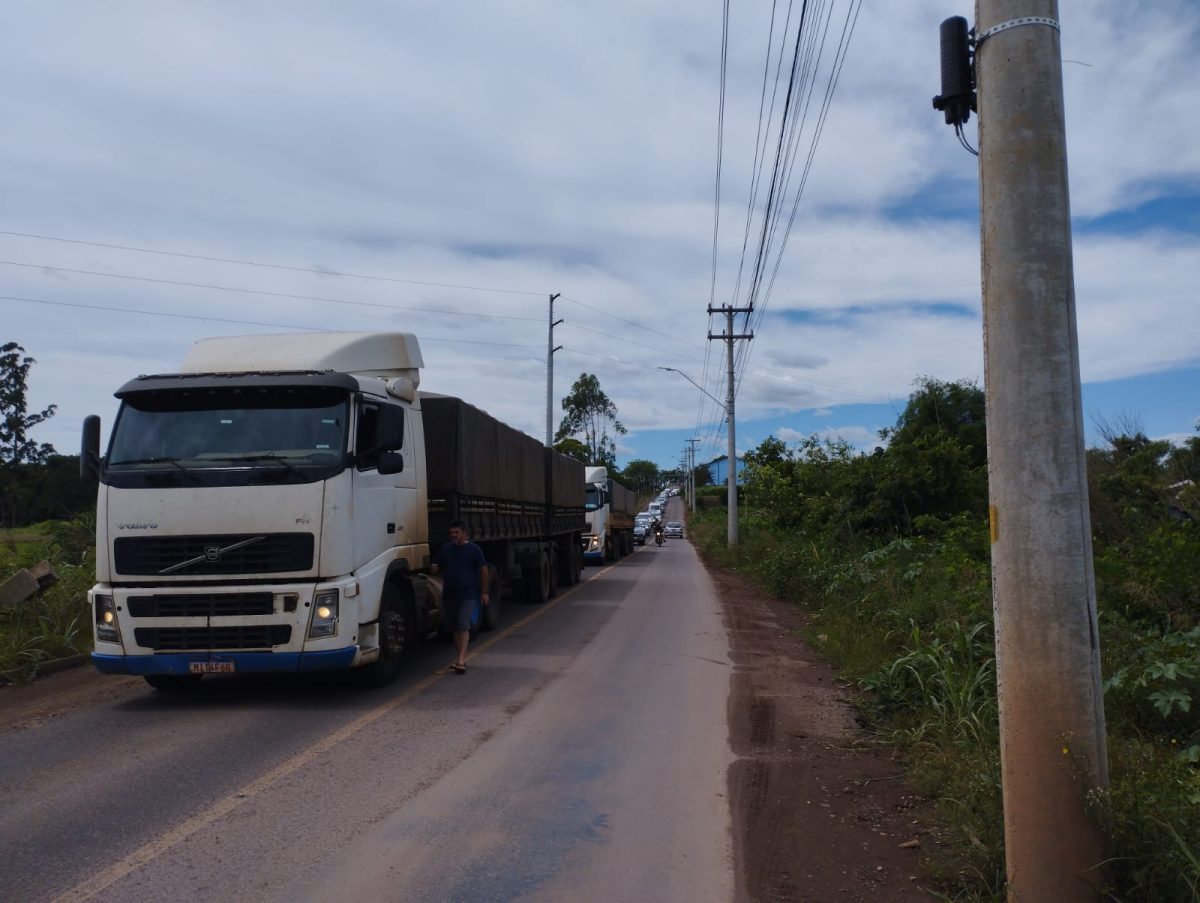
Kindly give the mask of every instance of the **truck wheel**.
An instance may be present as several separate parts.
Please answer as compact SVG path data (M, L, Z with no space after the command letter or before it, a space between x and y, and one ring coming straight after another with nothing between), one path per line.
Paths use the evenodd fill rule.
M203 675L197 674L176 675L172 674L143 675L145 680L152 688L158 691L168 693L178 693L196 689L199 685Z
M581 548L577 545L572 545L570 553L570 558L572 569L572 585L577 584L581 582L584 562Z
M574 560L576 552L569 546L559 545L557 559L557 569L558 585L563 586L572 586L576 581L574 577Z
M412 600L393 583L385 583L381 601L378 629L380 651L379 658L364 668L364 678L369 685L377 687L388 686L398 674L404 658L416 641L415 621Z
M546 551L545 555L548 577L548 597L556 596L559 588L559 574L557 562L557 556L552 553L552 551Z
M493 631L499 626L503 589L497 569L494 565L488 564L489 580L489 604L483 607L481 621L481 630L486 631Z
M543 604L550 596L550 572L548 556L542 553L540 557L540 565L537 567L525 569L523 573L523 579L526 601L536 604Z

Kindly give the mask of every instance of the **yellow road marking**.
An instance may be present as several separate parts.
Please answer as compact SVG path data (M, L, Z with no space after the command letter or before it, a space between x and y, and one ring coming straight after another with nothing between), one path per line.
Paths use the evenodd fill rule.
M55 899L55 903L81 903L95 896L133 872L162 855L190 836L227 815L347 739L422 692L448 672L440 669L394 699L370 711L277 766L251 783L220 799L203 811L192 816L151 842L139 848L118 862L81 882ZM469 655L468 660L485 651L518 629L544 615L586 585L583 581L477 646ZM614 567L614 562L596 573L596 578Z

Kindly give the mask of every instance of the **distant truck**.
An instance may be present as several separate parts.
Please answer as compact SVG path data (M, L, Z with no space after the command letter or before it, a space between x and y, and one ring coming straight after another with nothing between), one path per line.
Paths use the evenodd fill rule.
M452 519L462 519L487 558L493 583L481 628L495 627L505 584L535 603L580 580L584 530L584 466L459 399L418 391L423 362L417 339L408 333L330 333L218 338L196 342L178 374L137 377L116 391L121 403L105 457L99 456L100 418L85 420L81 467L99 476L97 511L97 585L88 593L93 615L96 667L103 672L142 675L157 689L189 685L206 673L291 672L362 667L373 684L389 683L416 641L439 629L440 580L427 573Z
M637 504L636 494L609 477L605 467L587 467L585 476L586 488L585 499L587 530L582 540L583 556L586 562L597 563L614 560L632 552L634 544L633 530Z

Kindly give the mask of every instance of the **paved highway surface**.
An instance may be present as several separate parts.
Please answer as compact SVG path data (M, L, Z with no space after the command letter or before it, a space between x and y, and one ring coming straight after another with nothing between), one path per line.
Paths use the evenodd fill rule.
M306 900L730 900L734 885L726 775L730 761L726 708L731 668L726 635L711 584L688 542L673 539L662 549L650 544L614 566L586 571L587 580L544 606L505 605L502 629L474 646L466 676L440 673L453 654L449 646L423 646L396 685L370 692L339 676L207 678L198 693L175 697L154 692L138 679L97 676L52 716L0 721L0 893L5 901L65 900L142 901L173 899Z

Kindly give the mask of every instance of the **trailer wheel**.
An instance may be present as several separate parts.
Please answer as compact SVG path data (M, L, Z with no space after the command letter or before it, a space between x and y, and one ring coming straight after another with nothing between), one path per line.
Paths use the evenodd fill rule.
M548 579L548 597L556 596L560 585L556 551L552 548L544 552L547 565Z
M384 587L381 599L378 631L380 650L379 658L363 668L363 678L370 686L383 687L391 683L397 675L404 659L416 641L417 637L412 599L393 583L388 581Z
M577 584L581 582L584 563L582 550L578 545L572 544L569 557L571 562L572 572L572 585Z
M550 596L550 569L548 556L543 552L540 556L540 563L538 567L528 568L523 571L523 580L526 601L536 604L544 603Z
M497 568L490 563L488 567L489 579L489 604L483 607L481 619L481 630L486 631L495 630L499 625L503 588Z
M143 675L146 682L157 691L168 693L178 693L196 689L199 685L202 678L201 674L188 674L184 675L168 674Z

